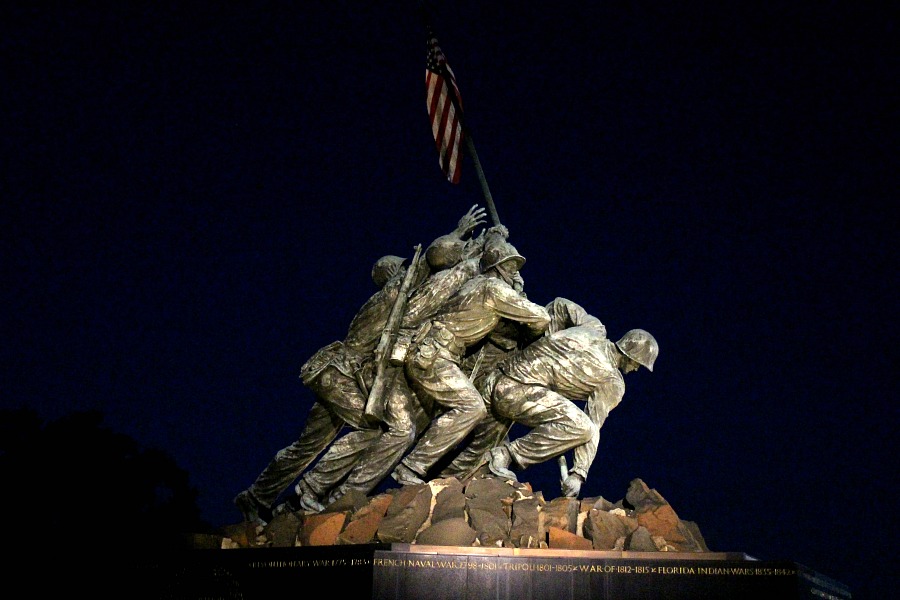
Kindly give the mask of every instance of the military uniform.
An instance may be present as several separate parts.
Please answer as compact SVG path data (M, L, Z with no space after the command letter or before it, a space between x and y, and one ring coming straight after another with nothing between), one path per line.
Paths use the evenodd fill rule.
M466 283L441 309L435 317L420 328L406 361L405 370L410 386L424 404L433 406L441 411L401 463L420 478L445 454L463 440L486 415L486 407L481 395L461 367L462 358L468 348L475 346L490 334L503 319L525 324L535 337L547 328L550 318L545 308L528 300L503 279L483 273Z

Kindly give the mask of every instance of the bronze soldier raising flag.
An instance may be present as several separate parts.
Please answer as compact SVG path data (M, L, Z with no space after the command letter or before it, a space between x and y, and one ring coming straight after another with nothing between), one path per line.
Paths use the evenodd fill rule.
M401 484L423 483L428 471L448 452L461 442L486 415L484 400L460 365L468 349L478 344L492 333L503 319L524 324L535 338L550 324L550 317L545 308L528 300L513 287L513 277L526 260L502 237L487 242L480 262L481 274L465 284L430 321L420 327L405 363L406 374L410 385L424 405L441 407L443 411L432 423L409 454L403 459L391 475Z
M445 471L458 477L487 462L493 474L516 480L512 466L522 469L558 457L563 461L564 452L574 448L575 461L571 472L564 466L561 482L563 496L577 497L596 455L599 442L599 431L611 410L621 402L625 391L623 375L643 367L651 372L659 351L657 343L652 334L640 329L632 329L615 342L608 340L604 324L576 303L564 298L557 298L546 307L552 320L544 336L502 360L480 388L490 408L484 420L476 426L472 442ZM532 429L523 436L484 452L485 445L503 438L513 421ZM586 402L584 410L578 407L576 401Z
M392 440L405 450L413 438L415 429L415 414L408 411L388 411L380 424L374 423L365 410L372 384L374 352L388 320L388 316L400 293L406 271L401 266L405 259L389 255L378 260L372 268L372 280L382 287L366 301L353 319L343 340L333 342L315 353L301 368L301 381L317 395L302 432L296 441L278 451L252 484L235 497L234 502L248 521L268 521L275 501L337 436L344 426L352 427L354 435L342 443L347 444L352 440L355 447L362 447L377 440ZM412 280L418 285L431 271L444 269L450 265L441 262L463 256L463 248L472 244L471 233L484 222L483 209L475 205L461 218L453 231L434 240L426 253L433 260L416 262L409 267ZM317 495L325 492L334 483L329 480L317 489L312 488L309 481L302 479L296 492L308 503L303 508L321 510ZM334 466L336 460L329 461L331 473L348 471L352 467L353 459L348 457L340 467Z
M492 474L514 477L510 466L526 467L575 449L575 462L571 474L564 468L563 494L577 497L597 449L598 431L607 413L622 399L621 375L642 365L651 370L657 350L651 335L635 329L615 344L605 339L605 326L574 303L559 298L545 307L526 298L520 269L526 260L508 240L508 230L501 224L468 128L463 119L462 101L454 74L431 28L427 26L426 97L429 120L442 172L450 183L460 183L463 146L471 156L493 226L475 238L472 231L484 222L485 209L473 205L454 231L433 241L420 260L421 246L408 268L401 257L388 255L376 262L371 275L380 289L359 310L344 338L320 350L302 367L302 380L317 396L300 439L279 451L262 473L233 500L248 521L267 522L284 490L296 480L295 495L278 510L298 504L300 509L318 512L350 491L370 493L389 474L401 485L426 483L433 467L474 432L474 438L444 473L464 478L486 462ZM533 428L525 437L499 445L514 421ZM584 413L571 401L590 397ZM328 452L307 472L309 465L328 447ZM645 353L632 351L640 340ZM351 431L337 439L339 431L347 426ZM541 377L552 371L558 378Z

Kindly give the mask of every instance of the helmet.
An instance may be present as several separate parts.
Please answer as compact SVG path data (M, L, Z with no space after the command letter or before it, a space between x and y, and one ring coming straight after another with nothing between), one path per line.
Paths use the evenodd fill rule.
M425 251L426 260L433 271L439 271L453 266L462 260L466 243L454 235L449 234L436 239Z
M500 264L509 261L515 261L516 271L524 265L526 259L520 255L514 246L501 238L491 238L485 243L485 247L480 260L480 270L483 273Z
M647 369L652 372L654 363L658 355L659 350L657 342L653 336L645 330L639 329L632 329L624 334L616 343L617 348L628 357Z
M406 260L406 258L392 255L386 255L377 260L373 267L371 274L372 279L379 288L383 287L397 272Z

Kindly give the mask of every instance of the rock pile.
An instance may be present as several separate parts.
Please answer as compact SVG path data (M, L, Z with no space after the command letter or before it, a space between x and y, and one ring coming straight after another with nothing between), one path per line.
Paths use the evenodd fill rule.
M580 550L618 550L649 552L709 552L697 524L680 519L665 499L639 479L632 480L624 498L614 503L600 497L578 499L559 497L548 502L528 484L503 479L482 472L463 483L454 478L438 479L425 484L404 486L370 497L359 494L348 494L319 513L283 511L264 526L246 522L225 526L218 536L195 536L194 547L223 548L279 547L395 543L447 546L483 546L513 548L546 548Z

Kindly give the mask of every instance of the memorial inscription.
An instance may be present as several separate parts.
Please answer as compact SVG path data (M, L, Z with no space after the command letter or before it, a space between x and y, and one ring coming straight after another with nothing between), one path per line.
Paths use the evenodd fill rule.
M431 600L465 598L469 600L484 598L507 600L522 598L552 597L562 600L611 600L615 598L674 599L698 598L732 600L779 597L786 598L849 600L853 597L845 586L795 563L787 561L759 561L741 554L719 553L704 554L703 558L682 553L662 554L626 552L622 553L522 551L508 552L501 549L481 549L475 553L439 548L438 553L418 557L413 546L408 550L376 551L374 562L372 599L377 600L396 600L427 595Z

